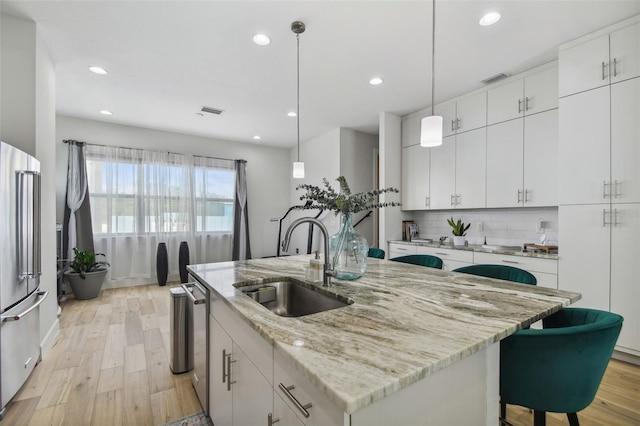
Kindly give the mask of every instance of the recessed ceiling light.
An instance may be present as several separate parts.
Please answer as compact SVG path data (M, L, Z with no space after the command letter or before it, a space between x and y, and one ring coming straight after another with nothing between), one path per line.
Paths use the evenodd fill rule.
M291 111L286 114L290 117L296 117L297 115L298 114L294 111Z
M261 136L257 135L253 136L253 139L256 140L260 140L261 138Z
M254 34L253 39L254 43L263 46L270 44L270 38L265 34Z
M99 111L101 113L99 114L110 116L114 114L111 111L107 110L103 110Z
M369 84L375 86L379 85L383 83L383 81L382 79L378 77L373 77L369 82Z
M486 14L479 20L479 24L482 26L489 26L494 24L499 21L501 17L500 13L496 12L490 12Z
M98 66L90 66L89 69L92 72L96 74L102 75L106 75L108 72L104 69Z

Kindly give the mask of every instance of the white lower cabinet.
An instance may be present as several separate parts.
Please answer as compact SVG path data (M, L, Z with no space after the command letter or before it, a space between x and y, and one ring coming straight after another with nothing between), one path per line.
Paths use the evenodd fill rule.
M558 261L555 259L549 259L520 256L505 255L492 253L476 252L474 255L474 264L494 264L510 266L525 270L534 275L537 281L537 285L542 287L558 289Z
M231 391L227 388L226 375L226 353L232 354L233 342L224 330L218 323L213 316L209 316L209 323L210 330L209 345L210 368L209 387L209 398L210 416L216 425L233 425L233 396Z
M474 253L470 251L442 248L429 247L425 246L417 246L417 253L430 255L438 257L443 260L443 270L451 271L460 267L467 266L473 264L473 257Z
M389 243L389 254L388 259L393 259L393 258L407 255L416 254L416 245L397 243Z
M233 394L233 425L266 425L268 414L273 412L272 406L273 402L273 390L271 386L264 378L247 356L238 346L234 344L234 350L231 355L230 367L227 372L230 381Z
M278 426L303 426L304 424L296 415L293 410L289 408L277 392L274 395L274 411L272 417L272 425L275 424ZM267 426L271 426L268 422Z

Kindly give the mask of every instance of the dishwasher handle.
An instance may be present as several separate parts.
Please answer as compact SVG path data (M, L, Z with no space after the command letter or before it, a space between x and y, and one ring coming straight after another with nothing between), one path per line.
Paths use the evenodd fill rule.
M189 298L194 305L205 304L207 300L206 298L206 292L197 282L187 283L181 284L181 286L186 293ZM190 289L192 287L196 287L205 297L203 298L196 298Z

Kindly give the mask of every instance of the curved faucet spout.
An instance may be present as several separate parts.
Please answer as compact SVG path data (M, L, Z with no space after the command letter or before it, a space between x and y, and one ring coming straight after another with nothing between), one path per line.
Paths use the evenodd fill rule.
M310 223L319 227L323 235L324 243L324 257L325 261L323 269L323 286L327 286L331 285L331 277L336 276L329 259L329 243L328 232L324 224L320 221L314 218L308 217L304 217L298 219L291 223L285 233L282 245L283 251L288 251L292 232L298 226L303 223Z

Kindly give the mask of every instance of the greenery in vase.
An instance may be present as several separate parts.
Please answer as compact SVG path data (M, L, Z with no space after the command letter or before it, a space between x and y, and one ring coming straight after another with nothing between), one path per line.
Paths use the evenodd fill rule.
M349 186L343 175L336 179L340 184L340 193L336 192L327 179L323 177L324 189L314 185L305 184L301 184L296 187L296 190L301 189L307 190L305 194L300 196L300 200L306 200L306 204L302 206L297 206L296 209L318 209L331 210L337 215L338 213L349 214L357 213L362 211L391 206L401 206L401 203L395 202L379 202L375 199L379 194L388 193L399 193L398 189L391 187L352 194Z
M104 254L95 254L88 250L79 251L77 248L73 248L74 254L75 255L73 260L69 266L75 272L80 274L81 278L85 279L88 272L94 272L103 269L104 266L111 266L107 261L96 261L96 255L104 256Z
M454 236L464 236L466 235L466 231L470 228L471 224L470 223L465 226L465 224L459 219L455 223L452 217L449 219L447 219L448 224L452 227L452 232Z

